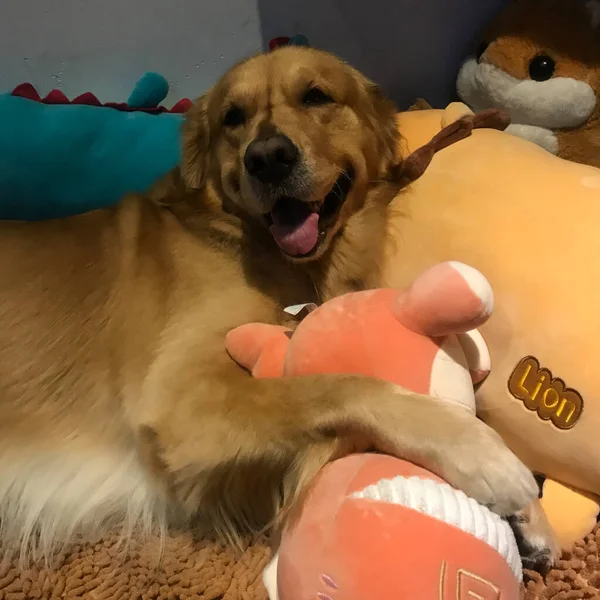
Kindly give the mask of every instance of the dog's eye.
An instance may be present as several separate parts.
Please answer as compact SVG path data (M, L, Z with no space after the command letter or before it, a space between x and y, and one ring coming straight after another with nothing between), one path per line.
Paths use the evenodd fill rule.
M550 57L546 55L538 55L532 59L529 65L529 74L532 80L540 82L549 80L554 74L556 67L556 62Z
M223 126L231 128L237 127L244 124L246 119L246 115L242 109L238 107L232 107L227 110L223 119Z
M333 103L334 101L332 97L327 94L319 88L314 87L307 90L302 98L302 104L309 106L318 106Z

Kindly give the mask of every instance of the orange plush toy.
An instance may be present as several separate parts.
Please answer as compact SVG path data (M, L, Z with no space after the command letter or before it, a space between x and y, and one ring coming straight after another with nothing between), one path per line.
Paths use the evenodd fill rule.
M478 53L465 61L458 76L457 87L460 98L476 111L491 107L503 109L510 115L512 122L507 131L537 144L565 159L600 167L600 2L596 0L509 0L505 7L483 32Z
M316 476L298 516L283 531L279 549L264 576L271 600L366 600L372 598L400 598L426 600L465 598L517 600L522 569L515 540L508 523L426 470L390 456L360 453L330 463ZM361 374L389 380L408 389L459 404L475 416L474 384L482 381L490 370L488 348L475 328L487 320L494 304L490 285L479 272L463 264L449 262L432 267L419 277L408 290L386 289L353 293L331 300L309 313L295 330L264 324L247 324L228 333L225 347L233 358L257 377L300 376L321 373Z

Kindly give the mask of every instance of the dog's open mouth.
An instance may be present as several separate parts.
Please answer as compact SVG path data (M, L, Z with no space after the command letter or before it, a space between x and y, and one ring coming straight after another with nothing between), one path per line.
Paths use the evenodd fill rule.
M347 170L338 179L331 190L320 204L306 202L290 197L284 197L279 199L267 217L271 234L282 251L291 256L298 257L309 255L315 251L327 230L335 221L345 201L353 183L353 170Z

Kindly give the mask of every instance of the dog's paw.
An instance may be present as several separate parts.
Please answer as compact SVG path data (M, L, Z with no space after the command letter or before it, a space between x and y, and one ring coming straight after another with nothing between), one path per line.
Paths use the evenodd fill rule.
M514 533L522 560L524 569L536 571L542 574L547 573L557 562L560 557L561 552L551 527L539 502L536 500L524 509L515 514L508 517L508 521Z
M498 434L481 422L474 420L472 433L465 433L464 438L456 441L456 448L449 449L441 474L445 480L494 512L502 516L514 515L529 505L537 498L538 487L532 473L504 443Z
M366 410L362 401L359 406L362 415L371 413L368 419L361 418L356 421L369 423L376 449L411 461L435 473L451 485L501 516L508 516L516 513L530 504L538 496L538 486L532 473L508 448L498 434L466 409L430 397L413 394L396 387L392 389L392 403L385 394L390 392L377 380L372 380L370 392L377 392L378 402L373 402L372 395Z

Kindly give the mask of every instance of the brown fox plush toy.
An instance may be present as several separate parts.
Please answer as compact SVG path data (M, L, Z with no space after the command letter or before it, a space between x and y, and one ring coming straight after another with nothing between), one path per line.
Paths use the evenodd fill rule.
M552 153L569 160L600 167L600 0L511 0L483 33L477 53L466 60L462 66L457 81L457 91L462 100L476 111L488 108L501 108L511 116L512 124L507 131L536 143Z

